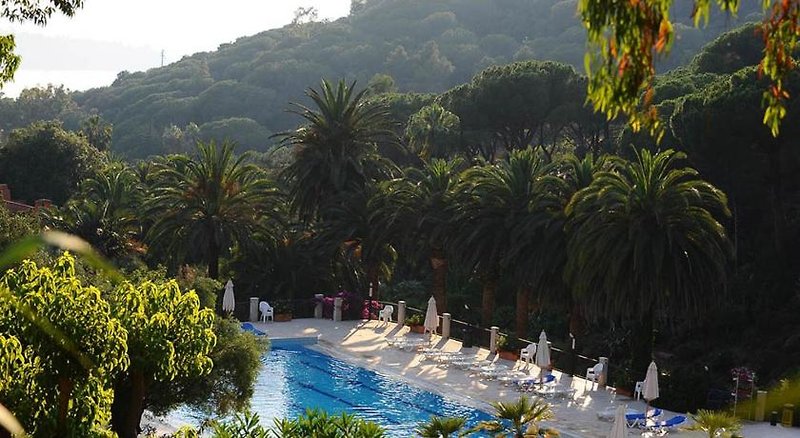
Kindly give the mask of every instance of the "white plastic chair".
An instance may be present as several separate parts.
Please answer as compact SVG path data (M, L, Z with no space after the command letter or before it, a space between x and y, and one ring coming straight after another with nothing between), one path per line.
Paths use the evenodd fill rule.
M394 310L392 305L385 305L384 308L379 311L379 321L385 322L387 323L391 322L392 316Z
M261 321L266 322L268 318L274 322L274 308L269 305L266 301L262 301L259 303L259 307L261 314Z
M587 368L586 376L586 380L593 383L591 384L593 385L598 382L599 378L603 371L603 363L598 363L593 367Z
M643 390L644 381L637 381L635 384L634 395L636 400L638 400L641 398L641 394Z
M531 343L524 348L520 349L520 359L527 364L532 363L535 359L536 354L537 344Z

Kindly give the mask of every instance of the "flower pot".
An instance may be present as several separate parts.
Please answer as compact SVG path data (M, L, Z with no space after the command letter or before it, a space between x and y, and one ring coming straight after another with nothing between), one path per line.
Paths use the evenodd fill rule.
M414 333L423 334L424 332L424 326L420 325L413 325L415 326L410 326L410 331Z
M501 358L506 360L515 361L519 360L519 354L518 352L510 351L499 350L498 352Z
M274 321L277 322L287 322L292 320L292 314L290 313L276 313L274 316Z
M633 393L630 389L621 387L617 387L616 389L615 387L615 392L618 396L619 395L632 398L633 397Z

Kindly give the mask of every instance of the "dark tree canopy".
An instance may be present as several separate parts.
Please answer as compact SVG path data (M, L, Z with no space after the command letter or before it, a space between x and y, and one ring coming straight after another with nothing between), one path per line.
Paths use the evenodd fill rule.
M488 2L483 0L377 1L357 2L353 15L331 22L311 22L267 31L222 45L214 51L193 54L171 65L142 72L121 72L112 85L74 94L74 100L85 114L94 111L114 126L112 150L125 157L140 158L166 152L167 146L160 140L164 129L172 125L182 127L192 123L200 127L236 118L250 119L247 129L260 136L265 132L282 132L297 125L299 119L283 111L287 101L303 102L303 90L324 77L343 77L365 86L374 78L373 91L440 92L467 81L485 67L535 59L560 61L582 70L586 35L575 12L575 0L502 0ZM712 21L708 27L697 29L691 27L690 10L676 8L674 18L684 26L676 31L680 39L675 44L675 51L682 55L666 58L659 68L665 70L686 63L702 46L728 27L745 20L748 12L759 8L743 4L739 18ZM243 146L260 148L269 143L266 139L259 143L249 138L236 138ZM27 126L19 123L10 128ZM67 122L69 129L78 129Z
M62 204L76 191L80 182L94 172L105 159L104 155L88 144L85 138L75 133L65 130L58 122L43 122L34 124L27 128L12 131L7 143L0 147L0 173L5 183L11 187L15 198L31 202L43 198L52 200L55 204Z

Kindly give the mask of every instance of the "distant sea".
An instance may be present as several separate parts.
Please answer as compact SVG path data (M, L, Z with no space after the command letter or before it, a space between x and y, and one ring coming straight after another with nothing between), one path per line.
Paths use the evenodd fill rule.
M106 70L27 70L22 68L16 72L14 81L4 85L1 91L7 97L11 97L16 98L23 89L38 86L47 86L48 84L63 85L67 88L74 91L80 91L96 87L105 86L110 85L116 78L118 71Z

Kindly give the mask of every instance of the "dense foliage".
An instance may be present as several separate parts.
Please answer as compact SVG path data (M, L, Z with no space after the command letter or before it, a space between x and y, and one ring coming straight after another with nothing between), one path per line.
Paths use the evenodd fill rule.
M97 288L83 284L76 278L74 259L66 254L51 268L38 266L32 262L25 262L19 268L5 272L1 287L5 296L0 317L0 331L9 351L14 351L16 360L5 372L14 377L5 387L0 399L22 422L27 432L37 436L107 436L111 404L114 396L111 385L116 375L129 367L130 359L127 355L127 331L113 315L110 304L103 298Z
M28 127L12 131L7 141L0 145L0 177L13 188L14 198L31 202L40 199L49 199L57 204L62 204L77 191L79 184L102 165L103 156L82 137L75 133L64 129L59 122L42 122L33 124Z
M308 302L314 293L345 291L357 301L383 293L421 307L432 293L456 318L485 325L496 324L524 339L544 328L557 346L574 335L583 354L611 357L612 382L623 387L643 377L645 360L655 356L663 373L661 404L682 411L701 407L710 388L729 385L729 368L744 364L756 369L764 384L794 373L800 360L796 288L800 249L790 244L800 236L800 157L795 146L800 117L797 97L789 99L783 136L773 137L757 111L764 85L754 64L759 58L750 27L723 35L686 66L656 77L654 103L665 131L661 147L646 133L634 133L584 108L586 80L572 66L550 61L525 61L487 67L465 82L423 87L402 76L376 78L363 90L344 79L307 90L310 103L296 107L304 124L283 134L283 155L235 155L233 144L210 140L195 146L204 129L189 118L169 120L184 110L131 105L108 119L137 123L136 110L177 129L150 133L168 141L175 155L154 157L133 165L118 163L100 167L71 193L75 195L46 222L82 236L114 260L152 269L164 264L166 273L194 284L187 273L205 269L214 278L235 278L238 290L270 300L292 298ZM80 95L85 102L125 90L148 102L173 99L157 92L161 74L205 60L209 85L222 66L211 61L248 44L253 52L289 49L289 41L258 47L259 38L281 34L308 50L331 28L379 23L374 11L404 12L405 1L368 3L349 19L327 24L313 23L247 38L216 53L197 55L168 68L119 78L117 86ZM249 361L239 368L228 350L203 348L202 355L224 364L205 386L176 370L175 379L157 382L162 363L152 373L153 409L167 409L185 400L198 404L205 395L215 408L240 407L260 351L255 340L242 338L230 343ZM425 26L453 21L438 12L440 1L413 8L415 14L436 15ZM35 365L11 339L5 344L22 366ZM395 86L444 91L440 94L396 94ZM218 320L216 335L233 337L234 326ZM490 38L493 53L502 53L501 38ZM202 303L219 306L218 297L207 293ZM797 73L787 76L787 85L800 85ZM443 52L428 45L426 54L441 57ZM241 379L227 379L226 370L236 370ZM211 321L197 316L205 333ZM540 19L520 15L521 25ZM234 106L230 117L247 117ZM170 85L192 87L190 79ZM455 15L459 23L472 15ZM269 117L278 127L287 122ZM490 26L484 19L472 26Z
M95 111L114 126L114 151L128 157L143 158L154 154L184 152L174 149L175 133L180 137L196 135L203 140L229 138L249 148L264 151L270 147L269 133L286 131L296 125L296 119L283 111L286 101L300 101L304 89L324 77L343 77L365 84L377 74L387 74L393 78L393 86L402 91L440 92L468 80L478 71L489 66L530 59L562 61L583 70L586 33L576 13L576 0L503 0L490 2L477 0L439 0L423 2L407 0L372 0L359 3L350 16L331 22L296 23L223 44L215 51L194 54L170 65L145 72L121 72L112 85L75 94L74 99L85 114ZM673 8L675 40L671 56L663 60L660 67L666 69L687 63L702 46L727 28L741 22L761 18L760 9L750 2L741 4L738 17L715 17L708 26L693 28L691 5L678 2ZM3 129L22 127L31 119ZM50 120L53 116L42 114L38 120ZM10 104L8 99L2 99L0 108ZM392 90L385 86L375 90Z

